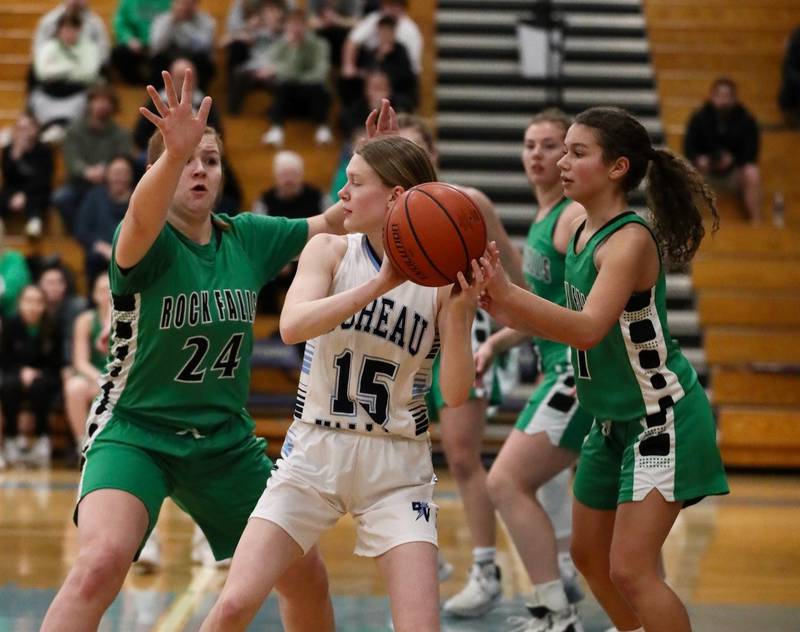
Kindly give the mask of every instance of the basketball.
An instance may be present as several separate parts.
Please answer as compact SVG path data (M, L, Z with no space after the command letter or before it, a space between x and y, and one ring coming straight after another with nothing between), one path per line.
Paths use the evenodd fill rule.
M457 274L460 270L469 278L470 261L481 256L486 247L487 238L486 227L479 209L467 195L456 187L440 182L431 182L415 186L402 194L388 213L384 230L384 247L392 263L410 280L421 285L433 287L443 286L457 281Z

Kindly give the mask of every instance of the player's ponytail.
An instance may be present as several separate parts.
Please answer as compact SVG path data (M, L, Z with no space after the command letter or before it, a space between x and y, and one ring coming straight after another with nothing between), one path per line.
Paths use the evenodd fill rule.
M574 123L591 128L602 150L604 162L609 163L623 156L628 159L629 168L620 184L626 193L637 188L646 175L648 179L646 190L647 201L652 215L652 228L660 249L671 267L683 267L692 259L704 236L703 211L707 211L712 217L712 231L717 229L719 220L713 194L697 171L687 162L669 150L653 148L647 131L639 121L624 109L609 107L589 108L577 116Z

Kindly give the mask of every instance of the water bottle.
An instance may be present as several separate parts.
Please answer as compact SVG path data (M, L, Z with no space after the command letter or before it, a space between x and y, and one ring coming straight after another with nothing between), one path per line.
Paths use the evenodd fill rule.
M777 228L783 228L785 225L785 200L782 191L776 191L773 196L773 202L772 213L773 225Z

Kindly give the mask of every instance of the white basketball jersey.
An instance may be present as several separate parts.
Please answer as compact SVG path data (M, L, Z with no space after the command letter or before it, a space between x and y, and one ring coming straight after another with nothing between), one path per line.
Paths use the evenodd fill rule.
M436 321L437 309L437 289L405 282L365 307L331 331L306 343L294 415L295 419L325 427L375 434L389 433L410 438L424 438L429 427L425 398L430 386L433 361L439 350ZM376 276L381 264L369 245L366 234L347 235L347 249L333 282L332 295L362 284Z

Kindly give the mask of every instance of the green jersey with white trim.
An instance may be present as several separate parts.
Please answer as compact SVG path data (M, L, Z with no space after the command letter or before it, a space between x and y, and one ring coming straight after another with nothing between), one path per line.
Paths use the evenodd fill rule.
M666 316L666 281L662 266L655 286L646 291L636 293L631 296L617 322L600 342L589 351L571 350L580 405L598 419L620 421L636 420L647 417L655 422L697 382L696 372L669 333ZM575 244L585 225L584 221L569 244L566 259L565 286L568 309L581 311L597 277L594 257L596 249L612 234L629 223L638 223L647 227L645 220L629 210L615 217L591 236L581 252L575 253Z
M308 235L308 221L243 214L234 217L218 216L231 226L227 231L215 226L210 243L199 246L167 223L143 259L131 269L122 271L112 259L110 276L113 304L111 350L100 393L93 405L93 415L108 418L113 415L127 421L164 425L181 430L201 431L244 413L250 378L250 365L257 294L261 287L302 250Z
M556 250L553 244L553 234L558 220L566 207L572 202L565 196L540 220L531 224L523 252L523 271L526 283L533 293L549 301L562 306L566 306L566 298L564 290L565 255ZM548 374L557 367L568 363L570 357L568 345L534 336L534 341L539 351L541 370Z

